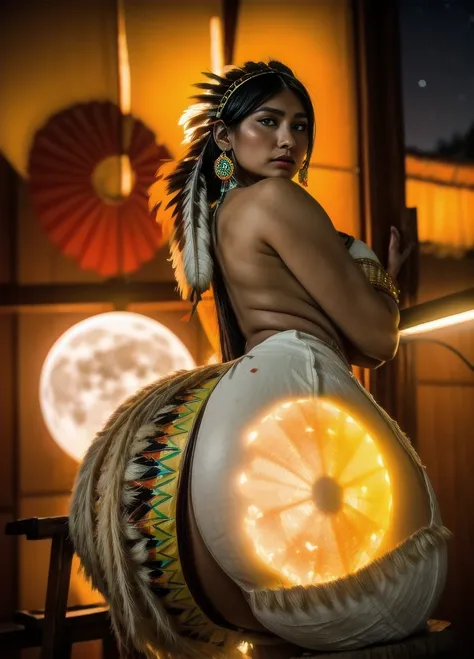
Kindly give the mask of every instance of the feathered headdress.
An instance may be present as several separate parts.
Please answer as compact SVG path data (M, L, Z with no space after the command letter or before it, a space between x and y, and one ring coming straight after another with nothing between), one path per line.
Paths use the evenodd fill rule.
M227 102L236 89L252 78L269 73L294 77L288 68L277 62L262 63L248 62L243 66L229 69L222 76L209 72L202 73L209 80L193 85L204 91L191 97L196 102L184 112L179 122L184 128L185 136L183 143L190 146L171 174L158 173L157 180L150 190L150 209L157 212L156 220L161 224L165 235L169 235L172 263L180 294L185 299L190 297L195 307L201 298L202 294L210 288L213 274L213 263L211 253L211 236L209 216L210 210L205 177L202 168L205 151L212 137L212 127L220 118ZM171 197L166 205L162 202L166 196Z

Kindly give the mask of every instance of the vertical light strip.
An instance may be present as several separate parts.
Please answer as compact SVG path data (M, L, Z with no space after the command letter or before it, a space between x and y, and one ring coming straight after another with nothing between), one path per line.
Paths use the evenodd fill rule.
M211 72L221 75L223 71L224 67L223 42L222 25L221 18L217 16L213 16L210 20L210 46Z
M131 81L128 49L125 20L124 0L118 0L118 17L117 15L118 25L117 35L118 41L118 56L119 78L119 105L121 112L125 115L130 114L131 106Z
M131 123L129 119L131 108L131 80L127 39L125 17L124 0L117 0L117 19L118 71L119 105L121 113L121 148L122 152L120 156L120 192L123 199L130 195L132 188L132 170L130 160L127 153L131 136Z

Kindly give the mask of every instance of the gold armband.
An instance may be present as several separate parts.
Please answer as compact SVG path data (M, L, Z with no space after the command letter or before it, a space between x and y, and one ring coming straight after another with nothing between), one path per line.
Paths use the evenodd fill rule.
M399 299L400 291L395 281L387 271L375 260L367 258L355 259L355 262L366 276L372 286L388 294L399 304Z

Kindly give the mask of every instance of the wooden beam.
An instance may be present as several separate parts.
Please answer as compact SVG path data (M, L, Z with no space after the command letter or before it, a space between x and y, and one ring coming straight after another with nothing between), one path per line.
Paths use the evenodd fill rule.
M117 309L125 309L129 304L138 303L155 303L176 302L180 300L174 282L126 282L119 280L114 280L101 283L47 284L30 284L26 285L14 284L0 284L0 309L4 307L16 309L36 305L69 305L110 303Z

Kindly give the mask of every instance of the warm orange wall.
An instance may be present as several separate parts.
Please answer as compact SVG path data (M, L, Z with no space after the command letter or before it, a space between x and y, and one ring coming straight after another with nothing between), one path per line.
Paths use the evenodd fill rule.
M309 178L309 191L326 209L338 229L359 236L359 205L358 178L356 89L351 4L348 0L275 0L242 0L240 11L234 61L239 63L249 59L279 59L289 66L308 88L316 113L316 141Z
M474 249L474 164L463 164L408 155L405 162L406 168L406 194L408 207L417 207L419 241L432 244L430 249L439 256L462 256L468 251Z
M317 141L312 163L309 191L323 204L341 230L358 234L357 137L352 22L349 0L271 0L242 0L239 20L234 62L275 57L286 62L307 85L315 104L317 120ZM92 3L73 3L67 6L59 0L39 4L36 0L24 0L21 13L13 0L8 0L0 16L0 60L10 62L2 75L0 146L19 173L26 174L28 153L34 133L50 116L74 103L107 99L117 102L117 70L114 1L108 0ZM211 68L209 19L220 12L220 0L165 2L134 1L124 3L131 70L131 111L155 132L158 140L166 145L174 158L181 152L182 130L177 123L194 90L191 84L200 79L200 72Z
M46 3L35 0L21 0L21 11L16 0L5 0L0 11L0 61L9 63L1 70L0 115L3 119L0 131L0 147L20 173L25 173L28 148L34 133L49 115L74 103L92 100L116 100L117 88L117 78L115 66L114 19L114 0L101 0L97 2L65 3L60 0L50 0Z
M98 0L94 2L77 2L22 0L20 12L16 0L5 0L0 11L0 62L8 61L8 67L3 67L1 73L0 116L3 120L0 129L0 147L21 174L25 174L29 148L33 135L49 116L75 103L97 100L118 101L118 88L116 46L116 0ZM180 114L186 105L199 72L210 68L209 20L211 16L219 13L220 0L180 0L176 2L141 0L124 2L131 71L131 111L148 125L167 146L174 156L179 149L183 131L177 124Z

